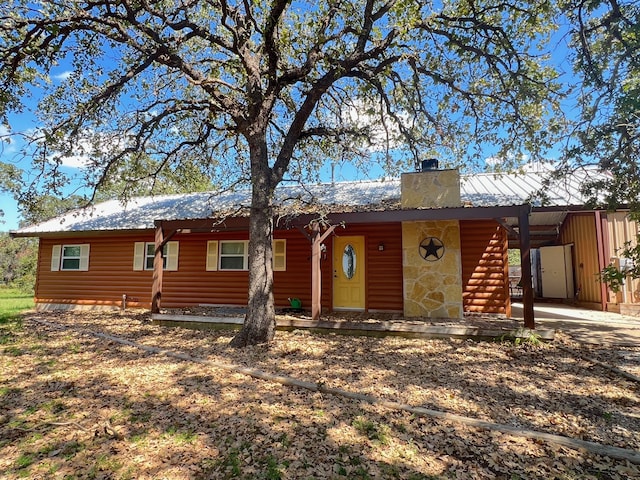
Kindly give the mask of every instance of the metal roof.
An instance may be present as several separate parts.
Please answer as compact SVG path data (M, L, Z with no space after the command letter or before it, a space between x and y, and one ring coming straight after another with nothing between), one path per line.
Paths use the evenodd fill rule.
M106 201L87 208L76 210L45 222L19 229L15 234L19 236L35 236L39 234L70 232L153 229L155 220L184 220L208 218L221 215L245 215L250 201L250 190L244 189L233 192L211 192L135 198L124 204L116 200ZM564 207L585 204L579 186L591 172L583 172L547 186L544 182L549 172L530 171L519 174L501 174L485 173L461 176L461 198L464 205L477 207L508 206L529 203L534 206ZM400 179L395 179L369 181L325 183L308 186L294 185L282 185L277 189L276 202L281 208L309 213L325 210L333 212L344 212L400 209ZM538 196L541 190L545 194L543 199Z

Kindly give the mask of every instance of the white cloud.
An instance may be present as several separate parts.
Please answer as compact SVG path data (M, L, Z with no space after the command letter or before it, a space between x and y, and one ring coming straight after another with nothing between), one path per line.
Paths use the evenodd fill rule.
M0 124L0 155L5 155L12 154L18 151L16 141L12 136L12 132L7 125Z
M61 164L64 166L71 168L83 169L88 167L90 163L90 158L88 155L80 154L69 156L60 156Z
M394 120L389 117L388 114L380 112L380 106L364 100L356 100L343 115L342 123L361 129L369 129L370 133L369 138L370 145L368 150L373 151L381 151L386 149L388 143L389 148L393 149L400 144L400 131ZM398 117L402 120L408 121L408 115L399 113Z
M125 147L125 140L113 134L109 135L101 132L88 131L84 131L80 137L67 140L67 146L68 154L57 150L48 157L51 162L57 162L66 167L77 169L87 169L93 166L97 160L98 161L108 155Z
M65 71L58 74L54 75L53 74L53 79L60 81L64 81L68 79L72 74L74 72L70 71Z

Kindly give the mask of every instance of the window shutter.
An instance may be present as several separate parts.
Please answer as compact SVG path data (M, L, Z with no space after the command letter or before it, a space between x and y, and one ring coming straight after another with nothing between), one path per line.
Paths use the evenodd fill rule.
M52 249L51 266L51 271L59 271L60 267L61 251L61 245L53 245Z
M207 247L206 270L208 271L218 271L218 241L207 241Z
M134 254L133 271L140 271L144 269L145 257L145 242L135 242L134 247Z
M89 260L90 244L84 244L80 246L80 257L79 270L82 271L88 271L89 269Z
M286 271L286 239L278 239L273 241L273 271Z
M178 260L179 242L175 241L171 241L166 244L167 249L166 252L166 271L178 271Z

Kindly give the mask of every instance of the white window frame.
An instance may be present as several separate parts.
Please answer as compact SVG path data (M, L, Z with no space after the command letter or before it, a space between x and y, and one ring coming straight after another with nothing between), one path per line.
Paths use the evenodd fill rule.
M155 254L155 242L146 242L144 248L144 261L143 259L144 270L150 271L154 269ZM163 247L162 255L163 263L163 270L166 270L167 260L167 247L166 243Z
M134 247L134 271L153 271L153 263L155 256L155 242L135 242ZM178 271L178 264L179 242L175 241L170 241L165 244L163 248L163 270L168 271ZM150 249L154 254L149 253Z
M248 240L219 240L218 257L218 269L221 271L248 271ZM223 258L237 258L242 256L243 262L243 268L224 268L222 264L223 262ZM243 254L227 254L223 253L225 243L226 244L243 244Z
M207 244L206 271L241 271L248 270L248 241L244 240L209 240ZM221 253L223 243L245 243L245 253L243 256L243 269L238 269L222 268ZM286 239L273 239L273 271L286 271ZM226 254L225 257L233 257L238 255Z
M64 244L62 245L53 245L52 250L51 271L89 271L89 264L90 244ZM78 260L78 266L73 268L65 267L65 260ZM72 248L80 248L80 255L67 255L65 250Z

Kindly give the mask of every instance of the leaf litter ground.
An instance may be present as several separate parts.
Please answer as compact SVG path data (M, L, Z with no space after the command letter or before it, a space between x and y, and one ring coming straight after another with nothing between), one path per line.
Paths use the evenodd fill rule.
M20 327L0 330L0 477L56 479L253 479L419 479L640 478L639 465L540 441L400 412L342 397L285 386L216 368L215 364L237 364L384 399L508 425L634 450L640 450L640 403L638 384L577 356L589 354L614 365L622 359L638 358L639 348L589 347L589 351L561 336L556 342L540 345L480 342L468 340L380 338L312 334L304 331L278 332L272 345L236 350L227 347L234 331L200 331L153 326L145 313L59 313L27 314ZM89 332L100 332L209 361L205 365L147 353L139 349L92 336Z

